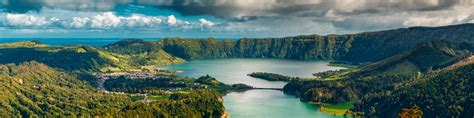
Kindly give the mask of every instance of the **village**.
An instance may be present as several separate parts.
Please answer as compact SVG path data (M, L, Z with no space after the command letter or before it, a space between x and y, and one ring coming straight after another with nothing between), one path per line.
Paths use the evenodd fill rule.
M120 94L125 94L125 92L120 92L107 90L107 89L104 85L107 80L112 79L124 78L133 80L138 79L143 79L161 81L167 81L166 86L159 87L159 89L163 90L167 93L171 93L177 91L183 91L197 89L204 88L208 88L208 86L204 84L196 83L195 84L194 79L190 78L180 78L176 76L171 74L167 74L150 72L145 72L141 71L139 72L135 72L107 73L94 73L93 75L97 78L98 88L100 90L104 91L105 93Z

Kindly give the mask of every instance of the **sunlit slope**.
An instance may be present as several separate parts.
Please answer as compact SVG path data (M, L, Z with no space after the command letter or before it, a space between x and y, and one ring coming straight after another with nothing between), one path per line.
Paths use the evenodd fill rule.
M63 69L69 71L92 71L114 69L124 71L135 69L139 69L143 66L150 66L167 65L184 62L184 60L175 57L161 50L147 52L135 54L131 54L127 53L125 54L110 52L101 48L83 45L73 46L48 46L39 42L32 41L30 42L21 42L0 44L0 64L13 63L19 64L23 62L36 61L47 64L52 67Z
M351 111L362 112L368 115L384 116L388 115L395 116L400 112L402 108L410 108L415 105L420 106L423 111L425 116L438 116L442 114L435 115L437 111L442 111L448 109L445 115L463 116L471 114L467 109L473 109L469 98L472 93L470 80L472 71L470 69L473 65L464 60L471 58L474 51L474 43L470 42L459 42L435 41L433 42L419 45L414 49L391 57L378 62L357 68L332 73L327 76L318 79L308 80L292 81L284 87L284 92L300 96L303 101L331 103L341 103L354 101L357 107ZM462 63L462 65L454 67L451 66ZM443 95L434 95L437 93L443 93ZM446 80L438 80L443 77ZM446 100L452 100L448 104ZM417 87L428 87L419 89ZM401 92L396 94L393 92Z
M205 89L192 91L185 93L180 93L172 94L173 98L166 99L159 101L154 101L149 103L137 102L133 102L126 94L108 94L95 89L95 88L84 82L79 80L78 76L60 71L43 64L34 62L26 62L19 65L12 64L0 65L0 117L10 117L14 116L23 117L75 117L79 116L92 117L152 117L220 117L224 112L224 108L222 103L220 94L216 91Z

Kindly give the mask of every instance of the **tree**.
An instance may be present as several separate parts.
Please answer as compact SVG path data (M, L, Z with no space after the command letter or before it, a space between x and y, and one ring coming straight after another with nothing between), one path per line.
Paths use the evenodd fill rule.
M398 115L399 118L421 118L423 113L422 112L420 108L421 107L419 107L417 105L413 106L413 107L409 109L407 108L403 108L401 112Z

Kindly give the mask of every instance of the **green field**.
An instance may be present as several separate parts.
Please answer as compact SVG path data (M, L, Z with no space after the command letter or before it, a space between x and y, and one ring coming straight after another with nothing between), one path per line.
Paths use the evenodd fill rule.
M341 116L345 115L346 112L353 107L354 107L354 102L352 101L348 102L346 102L335 104L326 104L324 103L320 105L320 110L323 112L325 112L332 115Z
M142 100L146 97L141 95L135 94L130 94L128 95L132 101L137 101Z
M169 96L170 95L151 95L146 99L156 101L163 100L167 100Z

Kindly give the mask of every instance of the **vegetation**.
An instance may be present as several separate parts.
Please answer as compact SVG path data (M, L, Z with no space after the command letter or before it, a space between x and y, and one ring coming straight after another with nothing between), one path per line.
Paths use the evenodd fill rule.
M348 101L350 102L346 102L334 104L320 104L320 110L329 114L338 116L349 115L354 115L349 113L351 108L355 107L354 106L354 102L352 101Z
M194 82L198 83L205 84L209 86L209 87L214 89L220 92L225 94L234 91L238 91L236 92L248 90L254 88L248 85L242 84L236 84L230 85L230 86L220 82L215 78L208 75L205 76L200 77Z
M17 116L18 117L68 117L78 116L91 117L133 117L139 116L148 117L218 117L225 113L220 94L212 90L205 89L199 90L195 90L185 93L172 93L170 99L162 101L154 101L146 104L142 102L133 102L128 96L120 94L108 94L103 92L99 92L93 87L77 79L78 76L69 74L62 71L51 68L43 64L34 61L24 63L17 65L14 64L0 65L1 74L0 75L0 91L2 96L0 98L0 116L5 117Z
M398 115L398 117L403 118L421 118L423 113L422 112L420 108L421 107L419 107L415 105L414 107L413 105L413 107L409 109L407 108L403 108L401 112Z
M127 39L129 40L124 40L102 47L105 51L116 58L117 58L123 61L128 61L126 62L128 65L135 66L152 65L155 66L168 65L185 62L184 61L184 60L175 56L169 54L162 50L157 43L157 42L138 40L139 39Z
M464 42L456 42L436 41L431 43L423 44L414 49L369 65L353 69L341 71L334 71L316 74L322 78L315 80L308 80L292 81L284 87L284 92L300 96L302 101L319 102L334 104L355 101L355 107L351 110L356 114L362 113L367 116L384 116L395 117L401 112L403 108L410 108L415 105L419 105L424 117L444 117L455 116L462 117L474 115L467 109L473 109L470 96L474 93L470 88L472 85L470 81L473 64L467 64L457 69L445 69L451 65L471 56L474 48L472 43ZM436 114L440 112L444 114Z
M457 69L444 72L442 72L434 76L428 76L424 78L414 80L409 83L403 83L407 85L398 87L398 88L390 92L376 92L365 95L362 101L356 106L355 110L366 112L369 115L377 115L379 116L389 114L396 114L403 111L404 108L409 108L418 104L422 112L424 117L449 117L453 116L462 117L472 117L474 114L473 110L474 106L474 96L473 87L474 83L471 78L474 77L474 64L470 65L464 66ZM369 112L374 108L374 112Z
M135 54L125 52L121 53L114 53L121 48L113 47L109 47L117 50L105 50L101 48L86 46L48 46L38 41L32 41L28 42L21 42L1 44L0 47L0 64L14 63L17 64L29 61L36 61L47 64L49 66L62 69L68 71L95 72L99 71L104 72L119 72L140 71L145 67L167 65L184 62L184 60L171 55L161 50L139 53ZM140 49L132 49L136 51Z
M98 51L91 47L87 46L79 46L77 47L49 47L27 48L0 48L0 53L3 55L0 55L0 64L14 63L17 64L30 61L35 61L47 64L49 66L69 71L89 71L98 70L98 67L112 65L112 63L106 59L101 58Z
M172 38L162 39L159 41L165 51L169 53L185 59L214 58L233 58L237 57L242 58L273 58L296 59L330 59L336 56L341 56L347 51L345 46L350 42L344 38L338 37L328 37L313 35L311 36L303 36L283 38L248 39L232 40L198 39L190 39Z
M0 48L15 48L22 47L24 48L31 47L29 48L34 47L46 47L47 45L42 43L39 41L24 41L26 42L22 42L8 43L0 44Z
M262 79L270 81L283 81L288 82L293 80L297 80L300 78L296 77L291 77L278 74L263 72L254 72L250 74L247 75L255 78L257 78Z
M104 86L107 90L120 92L131 93L147 93L144 91L149 91L163 89L183 88L187 88L188 86L192 86L192 83L178 82L174 82L172 78L163 78L153 79L149 78L137 79L130 79L123 76L121 76L115 79L108 79L104 82Z
M107 79L104 84L106 89L112 91L118 92L133 93L142 93L159 95L163 95L164 93L176 91L189 91L195 89L199 89L210 88L224 94L228 93L232 91L243 91L254 88L253 87L243 84L226 85L226 84L220 82L214 78L208 75L207 75L197 78L199 79L185 78L172 77L152 78L144 78L136 79L126 78L125 76L121 76L117 78L111 79Z
M331 59L356 64L360 63L364 64L370 62L376 62L413 49L419 45L441 40L448 40L454 42L459 42L472 41L473 32L469 32L474 30L474 24L463 24L443 27L422 27L404 28L392 30L342 35L329 35L325 36L315 35L298 36L279 38L263 38L253 39L245 38L237 40L194 39L172 38L161 39L158 43L163 50L172 55L185 59L216 58L269 58L292 59L308 60L313 59Z
M361 65L359 64L355 64L346 62L338 61L331 61L333 62L329 62L328 66L344 67L347 68L355 68Z

